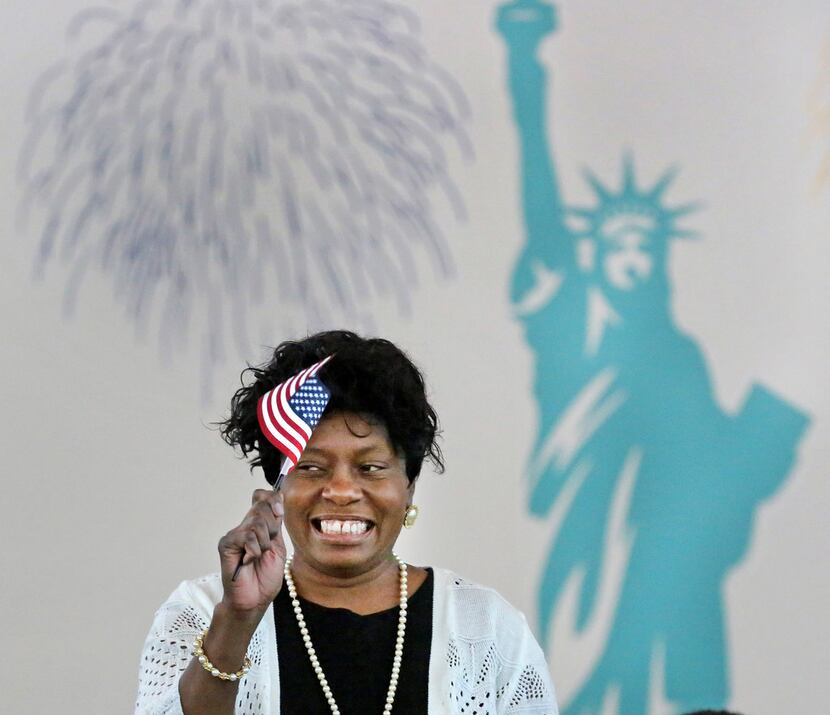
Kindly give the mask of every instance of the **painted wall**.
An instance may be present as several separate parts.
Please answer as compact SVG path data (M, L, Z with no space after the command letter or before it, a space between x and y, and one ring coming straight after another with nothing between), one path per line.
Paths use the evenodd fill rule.
M261 360L266 345L324 325L348 325L398 340L426 371L444 429L447 474L425 474L417 496L423 515L399 548L411 562L446 566L497 588L528 614L548 652L564 713L677 713L705 702L749 713L822 712L827 698L830 529L826 528L829 399L823 389L830 345L823 309L830 301L825 275L830 261L830 128L830 10L822 3L559 2L382 4L377 1L225 4L215 0L93 3L10 0L2 5L0 200L5 424L2 433L4 572L2 687L10 712L121 712L132 706L140 647L154 610L179 580L215 569L215 543L239 518L257 481L209 428L223 413L244 362Z

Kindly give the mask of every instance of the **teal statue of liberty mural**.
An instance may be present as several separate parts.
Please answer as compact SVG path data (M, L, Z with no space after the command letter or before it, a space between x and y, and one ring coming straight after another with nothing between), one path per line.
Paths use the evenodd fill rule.
M579 682L563 688L563 715L642 715L656 710L655 699L663 703L660 713L726 706L730 694L723 590L726 575L745 556L757 507L781 485L793 467L797 447L809 417L762 386L754 386L735 415L719 407L702 352L694 340L680 330L673 316L668 260L671 241L694 236L681 223L694 206L668 207L665 197L673 172L647 184L637 177L632 158L624 158L620 179L607 184L590 174L587 178L596 197L593 207L577 209L567 206L560 190L548 137L548 72L536 57L539 43L556 29L555 7L539 0L519 0L501 6L495 23L507 46L509 88L520 147L521 187L526 238L512 277L511 300L535 359L535 394L539 409L538 431L528 470L529 511L555 522L552 539L538 582L538 632L556 667L559 632L590 639L593 649Z

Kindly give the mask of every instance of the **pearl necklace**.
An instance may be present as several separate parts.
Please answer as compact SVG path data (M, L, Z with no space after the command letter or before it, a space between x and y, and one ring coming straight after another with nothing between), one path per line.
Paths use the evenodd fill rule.
M317 657L302 612L296 589L290 569L293 556L286 560L284 567L284 576L293 607L304 643L314 670L333 715L340 715L340 712ZM396 644L391 677L383 713L387 715L391 713L400 673L405 633L408 594L407 589L407 564L394 553L394 558L398 561L400 576L400 592L399 615Z

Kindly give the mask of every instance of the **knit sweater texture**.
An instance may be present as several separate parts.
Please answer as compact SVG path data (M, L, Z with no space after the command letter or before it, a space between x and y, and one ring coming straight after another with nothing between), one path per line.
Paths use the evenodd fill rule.
M558 715L553 687L543 653L531 632L524 616L493 589L472 583L447 570L435 568L432 645L429 668L428 715L472 714L483 715ZM193 580L182 582L157 612L142 651L139 675L139 685L135 711L137 715L183 715L178 692L179 678L191 659L194 639L210 623L215 605L222 599L222 586L219 573ZM235 715L280 714L280 682L273 610L268 608L253 637L247 651L253 666L239 685Z

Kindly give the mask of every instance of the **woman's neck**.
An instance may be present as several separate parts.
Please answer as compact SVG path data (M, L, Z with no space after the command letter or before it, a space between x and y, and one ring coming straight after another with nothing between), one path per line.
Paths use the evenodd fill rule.
M398 562L390 558L385 560L364 571L352 573L344 572L331 572L306 562L296 553L290 568L299 596L316 604L332 608L344 608L361 615L365 615L385 610L398 605L400 598L400 579ZM408 567L408 591L410 595L423 583L427 575L426 570L418 567Z

